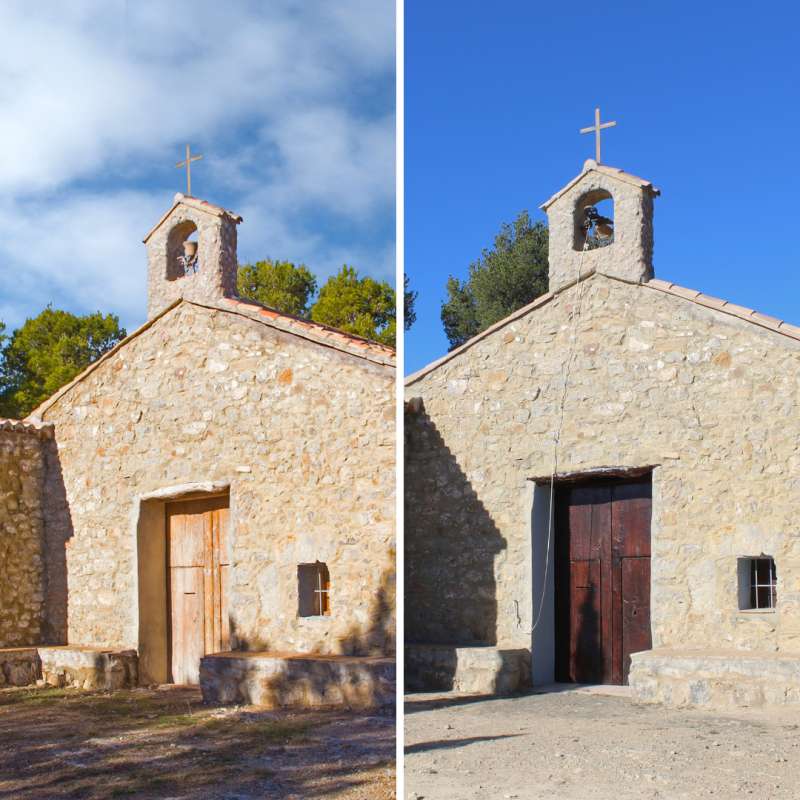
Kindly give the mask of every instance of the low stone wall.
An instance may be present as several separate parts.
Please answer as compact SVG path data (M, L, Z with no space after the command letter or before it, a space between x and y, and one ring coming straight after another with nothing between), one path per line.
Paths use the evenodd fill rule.
M376 709L393 707L395 703L396 668L394 659L378 657L359 657L287 654L283 653L234 652L205 656L200 662L200 680L204 702L216 704L250 704L275 708L344 707L362 709Z
M45 601L44 568L44 520L42 508L42 491L45 470L44 463L43 439L52 438L52 426L38 426L10 420L0 420L0 647L17 647L37 644L41 642Z
M405 669L406 689L410 691L454 691L472 694L506 695L530 686L530 674L531 654L527 649L500 649L490 646L461 647L441 645L411 645L406 646Z
M39 647L35 648L10 648L0 650L0 687L32 685L58 687L71 687L89 690L111 690L136 687L138 680L138 659L135 651L115 651L76 647Z
M745 707L757 708L800 704L800 656L765 652L656 649L633 654L629 679L635 697L641 702L660 703L671 706L695 706L721 710Z

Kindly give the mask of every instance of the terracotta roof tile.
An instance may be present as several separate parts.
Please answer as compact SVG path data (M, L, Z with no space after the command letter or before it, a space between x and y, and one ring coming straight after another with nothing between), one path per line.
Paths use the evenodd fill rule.
M750 322L764 328L772 330L800 341L800 328L770 315L766 315L749 308L735 304L706 295L699 292L672 284L666 285L664 281L652 280L641 285L649 288L686 299L695 303Z
M394 365L395 353L393 348L322 324L292 316L255 302L238 298L222 298L220 305L240 311L251 317L270 323L288 332L304 335L316 341L339 347L360 356L368 358L390 365Z
M693 300L701 294L699 291L679 286L675 284L671 283L666 291L672 294L688 299ZM661 287L652 287L656 289Z
M53 425L31 418L23 420L0 418L0 431L10 431L24 433L32 433L42 438L52 438L53 434Z
M719 310L723 309L727 305L727 301L708 295L699 292L694 299L695 303Z

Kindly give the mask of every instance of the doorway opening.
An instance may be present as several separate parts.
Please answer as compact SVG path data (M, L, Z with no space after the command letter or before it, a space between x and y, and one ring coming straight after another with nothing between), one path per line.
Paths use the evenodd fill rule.
M569 477L555 483L552 541L548 544L550 485L537 479L533 499L532 535L534 619L540 610L532 641L532 674L534 685L555 682L598 684L627 684L631 653L651 649L650 587L652 472L641 470L620 471L615 475Z
M231 646L229 607L231 561L229 554L229 495L225 494L194 494L173 500L158 498L141 501L138 529L139 591L139 668L142 682L198 685L200 660L205 655L229 650Z

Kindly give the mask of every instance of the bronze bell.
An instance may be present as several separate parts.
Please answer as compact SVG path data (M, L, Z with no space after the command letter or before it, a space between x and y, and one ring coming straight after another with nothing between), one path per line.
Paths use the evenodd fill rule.
M595 223L595 227L597 235L601 238L611 238L614 232L613 229L613 225L610 221L604 222L599 221Z
M187 261L193 260L197 256L198 242L196 241L188 241L188 240L183 243L184 255Z

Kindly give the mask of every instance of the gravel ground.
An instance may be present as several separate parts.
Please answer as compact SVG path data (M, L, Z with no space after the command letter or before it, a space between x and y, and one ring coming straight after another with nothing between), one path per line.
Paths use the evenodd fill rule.
M199 689L172 687L156 690L141 689L108 693L61 689L0 689L0 799L7 800L101 800L123 798L186 800L231 800L331 798L338 800L389 800L395 796L395 719L391 716L372 716L334 711L278 712L254 708L215 708L202 705Z
M414 693L406 698L405 737L405 787L408 800L457 800L502 798L576 800L689 800L696 798L745 798L749 796L772 800L798 800L800 793L800 711L744 711L728 714L669 709L635 703L623 690L610 695L598 690L572 688L500 699Z

